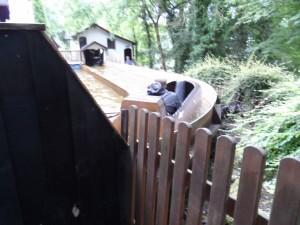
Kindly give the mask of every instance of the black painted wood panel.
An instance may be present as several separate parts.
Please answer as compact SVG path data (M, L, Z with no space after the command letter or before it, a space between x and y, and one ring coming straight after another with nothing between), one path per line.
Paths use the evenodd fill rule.
M125 224L129 214L130 186L130 157L127 145L117 133L93 99L80 82L76 75L59 55L40 31L22 31L0 30L0 156L4 156L0 161L0 191L4 192L9 190L9 194L0 193L0 216L1 224L10 225L18 224L23 225L84 225L105 224L118 225Z

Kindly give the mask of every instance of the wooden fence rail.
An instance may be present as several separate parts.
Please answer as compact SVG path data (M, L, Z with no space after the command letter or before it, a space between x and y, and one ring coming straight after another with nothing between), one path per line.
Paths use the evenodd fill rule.
M64 59L69 63L83 63L82 52L83 51L77 50L60 50L60 52Z
M227 136L222 136L217 139L215 158L212 171L212 183L207 180L210 165L209 158L211 149L212 135L208 129L202 128L197 130L192 135L192 129L187 123L181 123L178 127L178 133L174 135L174 119L167 117L161 119L157 113L150 113L143 109L138 113L137 107L132 107L128 110L122 110L122 135L129 143L133 165L132 170L132 196L130 225L197 225L202 224L203 210L205 206L208 210L206 224L211 225L225 225L225 216L228 215L232 217L235 225L300 225L300 161L292 158L286 158L281 161L278 175L276 189L270 219L258 214L258 204L260 197L264 169L266 157L263 151L254 147L247 147L244 152L241 170L239 187L237 199L230 198L229 194L235 149L235 143L233 139ZM194 137L193 158L190 157L190 149L192 137ZM163 131L160 138L160 125Z

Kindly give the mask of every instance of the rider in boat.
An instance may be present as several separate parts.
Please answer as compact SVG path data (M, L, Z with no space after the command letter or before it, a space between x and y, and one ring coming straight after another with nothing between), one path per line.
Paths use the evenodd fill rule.
M149 95L158 96L162 96L162 99L165 107L168 114L173 115L181 105L181 103L176 93L172 91L168 91L166 87L167 87L167 83L166 80L155 80L155 82L149 85L147 89L147 94Z

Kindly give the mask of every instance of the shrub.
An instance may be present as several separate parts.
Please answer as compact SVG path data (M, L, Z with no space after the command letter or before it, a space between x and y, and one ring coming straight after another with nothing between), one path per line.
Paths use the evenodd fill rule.
M200 62L187 71L188 75L205 81L216 88L225 90L220 97L223 102L228 104L240 101L243 111L242 113L229 115L231 128L224 132L240 137L241 141L238 145L238 151L237 158L238 162L243 148L248 145L254 145L263 148L267 153L266 178L271 179L278 167L279 162L283 157L292 155L300 158L300 80L297 81L292 75L279 66L265 64L257 61L253 61L246 63L239 63L228 59L222 60L210 57L207 57L204 61Z
M293 156L300 157L300 88L299 90L300 81L294 82L291 81L288 87L291 87L289 95L284 91L278 92L277 87L281 85L279 84L269 90L265 95L267 95L273 92L277 92L283 98L278 100L274 100L264 107L255 109L251 111L244 113L242 118L240 114L235 116L235 123L237 127L233 132L241 137L241 142L237 145L240 150L249 144L258 146L264 149L267 153L266 177L269 179L273 177L276 170L277 170L279 162L283 157L291 155Z
M271 65L267 65L257 61L253 61L249 63L243 63L239 64L238 73L237 77L230 82L224 94L223 99L225 103L236 102L241 102L242 107L246 110L252 109L257 105L261 103L265 96L264 96L263 92L273 87L280 81L285 79L290 80L291 76L280 67Z
M245 110L249 110L261 103L266 96L264 95L264 91L270 89L280 81L284 80L291 81L291 75L282 68L278 66L265 64L261 62L253 60L249 62L239 62L232 60L215 58L210 56L192 66L186 73L188 76L205 81L213 86L218 92L219 96L223 103L227 104L239 102L244 109Z
M198 79L202 80L213 86L214 88L219 89L228 84L236 75L236 67L235 62L228 59L226 59L222 60L214 57L209 56L204 59L204 60L197 63L192 66L186 73L187 75L192 77Z

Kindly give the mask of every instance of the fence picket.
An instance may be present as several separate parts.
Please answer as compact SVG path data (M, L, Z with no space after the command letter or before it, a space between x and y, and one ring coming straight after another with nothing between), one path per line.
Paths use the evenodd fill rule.
M147 150L146 152L147 144L148 120L148 112L146 109L142 109L140 112L139 129L139 136L137 158L137 180L136 191L137 199L136 197L137 202L136 213L136 224L141 225L145 224L144 223L144 215L145 199L146 177L146 168Z
M174 132L175 124L173 118L167 117L161 120L158 114L153 113L149 116L147 110L142 110L139 115L139 130L137 126L138 111L136 107L131 107L128 111L122 110L121 133L125 141L128 136L132 162L132 195L130 225L184 225L201 225L203 202L209 200L207 225L224 225L226 213L233 217L234 225L292 225L300 225L300 181L299 177L300 171L300 160L288 158L281 161L271 215L269 224L267 218L257 212L262 183L264 167L266 158L264 152L254 147L246 147L244 154L241 169L240 180L237 201L228 196L231 180L235 150L235 142L231 137L223 136L218 138L215 157L212 182L207 182L207 176L209 165L212 136L211 132L206 128L198 129L195 134L195 142L192 169L188 170L189 160L189 153L191 134L191 128L185 123L179 123L178 132ZM186 223L183 218L186 202L187 204L187 212ZM185 197L187 188L189 192L188 201ZM174 158L175 141L176 143L176 153ZM162 132L162 139L159 138ZM162 123L162 129L159 128Z
M300 181L299 177L300 171L300 160L295 159L291 158L286 158L281 161L277 178L277 181L275 193L269 225L299 225L300 217Z
M263 177L263 173L266 159L265 154L262 150L252 147L247 147L244 152L241 170L239 187L236 205L235 204L234 223L236 225L254 225L256 221L257 216L258 204L260 196Z
M172 189L171 203L170 214L170 225L178 225L182 224L183 220L183 216L185 201L185 182L187 174L187 171L189 163L189 150L191 138L191 128L188 124L181 122L178 126L177 140L176 142L175 163L173 173L177 176L173 176Z
M122 109L121 112L121 135L126 142L128 142L128 130L129 114L128 116L129 111L126 109Z
M163 137L161 147L161 154L159 171L158 184L157 208L157 225L166 225L168 221L169 205L170 191L170 187L172 175L172 170L171 160L173 155L174 149L174 119L169 117L165 117L162 121L163 133Z
M208 214L208 225L223 225L224 223L226 208L225 208L228 197L228 195L230 184L234 158L235 150L235 144L232 138L225 136L220 136L217 141L216 152L213 171L212 187L210 195L210 198Z
M148 138L149 146L147 164L147 171L146 190L146 194L145 219L144 224L147 225L154 225L155 223L155 207L157 190L157 181L158 157L159 147L160 141L159 143L160 125L160 118L158 114L156 113L151 113L149 117L149 125Z
M195 140L193 161L192 170L188 202L188 208L187 225L196 225L201 224L202 215L202 211L204 199L205 191L207 176L209 161L211 147L212 135L210 131L206 128L202 128L197 130L195 134Z
M129 225L130 225L134 224L135 212L136 191L136 166L137 142L137 116L138 112L136 106L131 106L129 109L129 119L128 140L130 149L131 157L132 169L131 192L130 219Z

